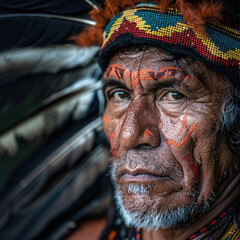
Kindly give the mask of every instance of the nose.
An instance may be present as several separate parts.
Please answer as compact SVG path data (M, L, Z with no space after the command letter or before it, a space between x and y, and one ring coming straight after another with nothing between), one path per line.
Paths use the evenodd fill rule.
M120 129L119 138L119 145L126 149L141 148L154 148L160 146L160 133L158 127L158 118L157 109L152 101L150 103L144 96L140 99L133 99L129 106L125 115L125 118Z

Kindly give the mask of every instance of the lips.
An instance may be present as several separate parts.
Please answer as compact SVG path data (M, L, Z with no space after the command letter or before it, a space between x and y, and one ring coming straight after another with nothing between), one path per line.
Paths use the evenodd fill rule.
M134 150L129 151L114 159L112 167L113 167L112 175L115 180L115 184L128 184L132 182L141 184L153 184L157 183L157 186L162 183L167 184L169 183L177 185L181 184L184 179L184 176L182 168L179 162L174 157L171 152L167 151L162 152L164 150L165 150L164 146L168 147L163 144L163 149L161 148L161 154L151 150Z
M119 182L122 183L134 182L139 183L153 182L157 181L170 180L174 180L168 173L164 173L156 172L144 169L135 169L133 170L125 169L121 171L120 170Z

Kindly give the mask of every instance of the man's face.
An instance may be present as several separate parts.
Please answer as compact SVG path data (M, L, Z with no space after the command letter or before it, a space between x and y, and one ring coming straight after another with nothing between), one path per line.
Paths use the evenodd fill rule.
M117 199L126 222L135 224L139 227L156 228L166 228L173 227L183 221L187 221L190 215L196 215L204 209L216 192L217 183L230 168L232 155L223 137L220 137L220 110L227 88L226 81L210 70L203 64L192 59L178 58L168 54L162 50L151 47L143 51L119 53L112 57L104 76L105 91L107 105L103 121L104 130L110 141L113 155L113 178L115 183Z

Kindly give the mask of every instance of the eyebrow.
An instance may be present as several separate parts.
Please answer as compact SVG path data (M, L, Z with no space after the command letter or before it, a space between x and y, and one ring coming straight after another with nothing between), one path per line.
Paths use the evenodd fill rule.
M153 91L153 92L163 88L172 88L176 83L177 85L177 83L176 79L164 79L166 80L156 81L156 82L151 84L148 88L149 91Z
M127 86L123 83L116 80L110 79L108 80L104 80L106 81L108 81L104 83L103 88L104 92L106 89L106 88L110 87L114 87L112 86L122 88L128 90L129 90Z

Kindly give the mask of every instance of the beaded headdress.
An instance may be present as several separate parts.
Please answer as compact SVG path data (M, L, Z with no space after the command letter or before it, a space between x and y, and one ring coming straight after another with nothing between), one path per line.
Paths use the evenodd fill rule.
M182 54L190 56L205 63L209 66L224 74L230 79L235 82L240 79L239 73L240 67L240 31L221 24L210 24L206 25L205 32L196 29L189 26L184 20L181 12L174 9L170 9L166 12L161 12L159 8L155 7L154 4L141 4L134 8L125 10L112 18L105 28L103 36L103 42L99 56L99 62L102 69L106 68L109 60L113 53L125 47L140 45L149 45L158 46L169 52Z

